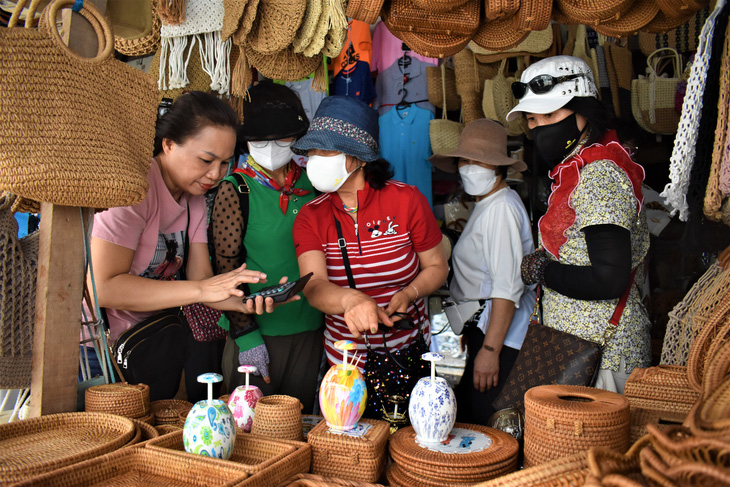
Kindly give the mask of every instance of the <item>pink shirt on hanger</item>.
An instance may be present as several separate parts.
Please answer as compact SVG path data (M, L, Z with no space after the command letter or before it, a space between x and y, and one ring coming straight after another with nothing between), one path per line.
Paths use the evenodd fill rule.
M373 36L372 50L371 71L381 72L386 70L399 58L403 56L403 42L389 31L382 21L379 21L375 28ZM438 59L423 56L413 51L405 51L412 57L434 65L438 65Z

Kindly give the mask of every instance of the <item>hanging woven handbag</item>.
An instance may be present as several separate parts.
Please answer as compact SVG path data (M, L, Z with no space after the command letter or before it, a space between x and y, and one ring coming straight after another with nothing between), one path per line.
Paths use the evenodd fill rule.
M157 90L151 78L141 71L114 59L114 36L106 19L91 2L84 3L79 13L91 24L97 35L99 48L96 57L84 58L65 45L56 28L56 17L60 10L74 5L74 0L54 0L43 10L37 30L17 27L14 13L7 29L0 29L0 173L0 188L34 202L44 201L59 205L99 208L134 205L142 201L148 190L147 175L152 157L157 103ZM18 14L27 1L19 0L15 9ZM26 207L37 211L40 205L28 202ZM38 5L39 0L32 0L31 11Z
M442 118L429 121L429 132L432 151L434 155L443 154L448 154L455 150L458 145L460 135L465 124L447 119L447 109L446 66L442 63L440 68L435 68L441 70L441 74L442 114Z
M631 87L632 105L633 114L640 126L651 133L662 134L672 134L676 133L680 117L680 113L676 110L675 99L678 85L681 80L682 66L681 57L674 48L662 48L655 51L647 59L646 75L632 81ZM663 64L667 64L672 67L669 73L661 74Z
M18 240L18 224L11 209L16 198L13 194L4 193L0 197L0 274L2 278L0 286L0 389L17 389L30 387L31 381L33 329L36 292L37 257L38 247L38 231Z

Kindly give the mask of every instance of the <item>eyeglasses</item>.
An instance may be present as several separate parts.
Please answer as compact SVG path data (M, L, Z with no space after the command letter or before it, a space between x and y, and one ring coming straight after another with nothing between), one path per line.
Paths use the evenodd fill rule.
M535 94L544 94L549 92L557 85L561 83L586 76L586 73L578 73L557 77L557 78L547 74L539 75L526 83L518 82L513 82L511 86L513 94L518 100L525 96L528 88Z
M281 147L290 147L294 142L294 140L290 140L288 141L284 140L280 140L276 140L256 141L249 141L250 145L255 148L265 148L272 141L276 146Z

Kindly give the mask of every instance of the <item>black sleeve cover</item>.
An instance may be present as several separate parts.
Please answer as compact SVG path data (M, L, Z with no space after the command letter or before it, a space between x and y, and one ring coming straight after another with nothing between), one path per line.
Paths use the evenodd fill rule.
M569 297L584 300L601 300L619 298L629 285L631 277L631 247L630 232L626 229L616 225L604 224L588 226L582 229L584 233L591 266L578 266L568 265L557 262L551 262L545 272L545 285L549 288Z

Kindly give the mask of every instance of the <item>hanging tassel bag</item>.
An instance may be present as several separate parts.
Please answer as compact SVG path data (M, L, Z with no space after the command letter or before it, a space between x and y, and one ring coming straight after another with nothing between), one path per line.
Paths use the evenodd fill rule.
M676 133L680 117L680 113L676 110L675 103L676 91L682 75L682 64L680 56L674 48L663 48L655 51L647 59L647 66L646 75L632 81L631 88L633 114L638 123L649 132L659 134L672 134ZM670 73L660 74L665 64L669 64L671 68Z
M40 16L38 30L16 27L17 17L27 1L19 0L7 29L0 29L0 173L0 188L20 196L14 207L38 212L41 200L59 205L100 208L134 205L142 201L148 190L147 175L153 150L157 101L156 86L147 74L113 58L114 37L105 17L91 2L86 2L79 12L92 26L97 34L99 47L96 57L84 58L65 46L56 28L56 17L60 10L74 5L74 0L53 0ZM29 10L34 11L40 0L32 0Z

